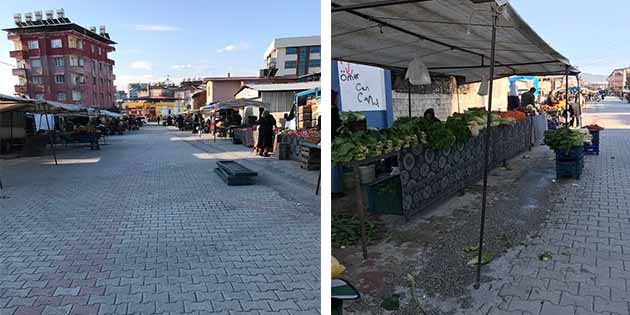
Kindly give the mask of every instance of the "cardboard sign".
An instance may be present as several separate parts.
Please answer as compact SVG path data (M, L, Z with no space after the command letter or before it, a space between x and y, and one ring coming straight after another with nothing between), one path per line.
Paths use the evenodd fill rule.
M384 77L384 69L368 66L338 61L338 70L340 89L341 105L343 111L386 111L386 98Z

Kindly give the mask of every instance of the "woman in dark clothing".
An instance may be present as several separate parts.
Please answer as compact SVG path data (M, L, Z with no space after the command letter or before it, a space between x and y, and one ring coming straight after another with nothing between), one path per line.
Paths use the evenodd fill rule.
M274 129L276 126L276 121L274 117L267 111L265 111L262 116L260 120L258 140L258 146L259 150L258 154L262 156L269 156L269 152L273 150Z
M429 121L432 122L440 122L440 121L435 115L434 109L432 108L428 108L424 113L424 118Z

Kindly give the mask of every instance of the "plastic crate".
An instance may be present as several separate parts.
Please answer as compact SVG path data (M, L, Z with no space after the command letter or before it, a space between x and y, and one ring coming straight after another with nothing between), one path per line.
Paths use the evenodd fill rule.
M377 181L367 187L368 203L368 211L371 213L382 214L403 215L402 202L402 192L400 178L399 176L393 176Z
M582 159L584 155L584 150L583 146L576 146L569 150L568 152L563 150L555 150L556 156L556 160L559 161L572 161Z
M593 139L591 144L585 144L583 149L584 153L589 154L594 154L599 155L600 151L600 145L599 147L600 141L600 131L598 130L589 130L590 134L591 134Z
M584 148L575 146L568 152L561 150L556 150L556 176L559 180L562 177L574 177L579 180L584 166Z

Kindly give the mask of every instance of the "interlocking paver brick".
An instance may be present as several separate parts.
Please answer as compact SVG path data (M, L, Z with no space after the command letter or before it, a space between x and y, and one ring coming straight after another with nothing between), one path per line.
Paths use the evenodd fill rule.
M74 296L78 295L80 291L80 287L76 287L72 288L57 288L54 293L54 296L63 296L67 295Z
M72 315L97 315L99 310L100 305L75 305L77 304L73 305L71 310L70 313Z
M182 313L186 301L189 307L215 301L235 304L241 301L261 303L261 310L268 310L269 302L296 299L319 299L318 277L319 263L319 218L316 209L300 205L291 193L281 193L275 188L264 183L245 187L226 186L212 171L200 173L199 169L211 169L215 160L203 158L219 152L228 159L232 154L262 174L268 159L250 159L246 148L236 145L234 153L224 152L224 148L208 142L170 141L189 137L189 133L170 132L161 127L146 127L123 136L110 137L99 152L79 148L60 149L58 157L63 167L51 166L49 156L2 161L3 178L10 178L10 183L3 192L11 197L0 201L0 299L13 298L6 303L29 304L39 297L60 296L74 314L82 310L103 314L123 314L135 303L155 303L156 311ZM274 291L300 288L300 295L279 297ZM99 158L97 163L71 163L95 157ZM121 294L135 294L143 297L124 299ZM287 191L303 189L294 185L285 185ZM20 305L6 306L0 310L15 310ZM1 255L4 245L11 249L8 255ZM77 303L87 304L83 310Z
M72 305L57 306L56 306L49 305L45 306L42 312L42 315L65 315L70 314L70 311L72 307Z

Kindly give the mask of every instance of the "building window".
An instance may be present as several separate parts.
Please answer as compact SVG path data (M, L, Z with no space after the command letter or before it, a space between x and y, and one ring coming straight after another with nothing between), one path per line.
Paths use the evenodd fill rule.
M319 46L311 46L310 49L310 53L312 54L316 53L320 53L321 51L321 47Z
M44 100L44 93L36 93L35 95L35 99L40 100Z
M309 67L320 67L321 65L321 60L319 59L312 59L310 60L309 61Z
M297 62L295 61L285 61L285 68L288 69L295 69L296 67Z
M66 83L65 82L65 75L61 74L62 75L55 75L55 83L60 84Z
M39 49L39 44L38 40L29 40L28 43L28 48L31 49Z
M66 99L66 93L64 92L58 92L57 95L57 100L60 101L65 101Z
M79 91L74 91L73 89L72 94L72 100L75 101L80 101L81 99L81 92Z
M98 47L98 55L101 55L102 53L102 51L101 47Z
M32 83L35 84L43 84L43 77L41 76L32 76Z
M83 57L79 57L78 59L78 63L79 67L83 67L85 62L84 58Z
M297 54L298 48L296 47L287 47L286 50L286 55L292 55Z
M307 51L307 47L303 47L299 49L298 58L298 63L297 74L298 76L305 75L307 72L308 56Z
M91 48L92 53L95 53L95 47L92 43Z
M82 50L83 48L83 41L79 39L78 41L77 39L77 48Z
M55 66L59 67L63 67L64 65L64 58L62 57L53 57L53 62Z
M40 68L42 67L41 60L40 58L32 58L31 60L30 58L31 67L36 68Z
M70 56L69 58L69 62L70 66L74 67L78 66L78 58L75 56Z
M96 77L93 77L93 85L96 85L97 81Z
M52 39L51 42L51 47L54 48L62 48L62 40L60 39Z

